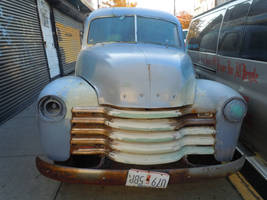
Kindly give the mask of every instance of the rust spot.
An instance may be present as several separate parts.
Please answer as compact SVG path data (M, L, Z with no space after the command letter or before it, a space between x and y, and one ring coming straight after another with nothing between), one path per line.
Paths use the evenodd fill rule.
M197 113L197 110L196 109L192 109L191 112L193 113Z

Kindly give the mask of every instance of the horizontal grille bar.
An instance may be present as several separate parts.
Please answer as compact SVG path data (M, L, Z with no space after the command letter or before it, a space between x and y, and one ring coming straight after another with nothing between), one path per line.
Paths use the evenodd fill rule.
M100 124L108 126L112 128L127 130L134 131L167 131L176 130L181 128L185 126L194 125L214 125L215 123L215 119L213 118L197 118L190 116L188 117L173 119L147 119L143 120L137 119L106 119L101 117L97 118L81 117L73 117L72 122L73 123L86 125L87 124Z
M158 118L156 119L168 118L172 118L177 117L188 114L196 113L198 112L190 107L181 108L177 109L166 109L162 110L154 109L141 110L135 109L136 110L130 109L118 109L110 107L73 107L72 112L77 114L79 116L84 116L94 114L103 114L107 116L117 117L122 118L143 119L153 119ZM214 112L215 114L215 110L213 110L209 112L204 113L209 116L213 115Z
M199 145L197 146L206 145L214 145L214 137L210 136L188 136L182 138L178 140L174 140L170 142L156 143L132 143L121 141L117 141L111 142L110 146L112 150L136 154L157 154L168 153L178 151L184 147L184 146L188 146Z
M179 160L186 155L193 154L200 154L198 155L205 154L213 154L214 152L214 148L209 146L205 147L199 146L186 146L184 147L178 151L173 152L169 153L161 154L147 155L133 154L122 152L113 152L109 153L109 158L115 161L123 163L133 164L146 165L161 164L174 162Z
M191 125L211 125L215 124L215 120L213 119L203 119L183 118L179 118L175 119L168 119L148 120L139 121L141 120L131 120L115 119L111 121L106 121L105 124L113 128L136 131L168 131L177 130L183 127Z
M95 155L102 154L106 154L106 150L102 148L89 149L83 148L85 149L81 149L73 150L72 153L74 155Z
M105 145L107 143L106 139L102 138L74 138L71 140L71 144L83 144L87 145L94 144L100 144Z
M78 123L91 124L89 123L94 124L104 124L105 122L105 118L87 118L75 117L72 119L72 123Z
M103 135L107 136L108 134L107 130L99 128L72 128L71 133L72 134L90 135Z

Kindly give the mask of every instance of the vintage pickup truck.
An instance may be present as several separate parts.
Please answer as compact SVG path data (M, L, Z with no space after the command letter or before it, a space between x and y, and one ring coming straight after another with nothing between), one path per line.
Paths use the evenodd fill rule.
M129 186L137 186L165 188L168 184L205 178L226 176L240 169L245 161L243 157L233 158L239 135L241 125L247 109L246 103L240 94L228 87L215 81L196 79L190 57L185 53L182 29L177 18L167 13L145 9L129 8L108 8L95 11L86 19L82 48L77 61L75 72L75 76L69 76L57 79L48 84L40 93L38 101L38 119L42 145L47 158L36 157L37 168L43 175L61 181L78 183L99 184L125 184ZM204 155L210 155L214 160L203 165L199 162ZM190 155L194 155L197 165L190 161Z

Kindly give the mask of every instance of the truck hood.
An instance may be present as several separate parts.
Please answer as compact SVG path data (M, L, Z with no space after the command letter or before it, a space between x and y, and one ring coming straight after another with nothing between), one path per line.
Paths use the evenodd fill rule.
M76 66L76 75L81 77L88 81L96 90L98 97L99 104L104 104L122 107L143 108L159 108L178 107L193 104L195 91L195 77L190 58L184 51L174 48L150 44L138 44L116 43L110 44L99 44L92 47L88 47L80 52Z

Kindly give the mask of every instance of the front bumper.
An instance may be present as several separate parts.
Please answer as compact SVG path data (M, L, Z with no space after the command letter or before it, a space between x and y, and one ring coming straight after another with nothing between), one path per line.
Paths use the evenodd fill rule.
M86 169L70 167L63 166L52 164L52 162L43 160L39 157L36 157L36 165L41 174L45 176L59 181L71 183L93 184L114 185L125 185L127 177L128 170L102 169ZM169 184L179 183L186 182L191 182L197 180L203 179L218 178L227 176L241 169L245 161L245 157L241 157L233 161L223 164L214 165L202 167L187 168L175 169L168 169L154 170L157 171L164 172L169 174L170 176Z

